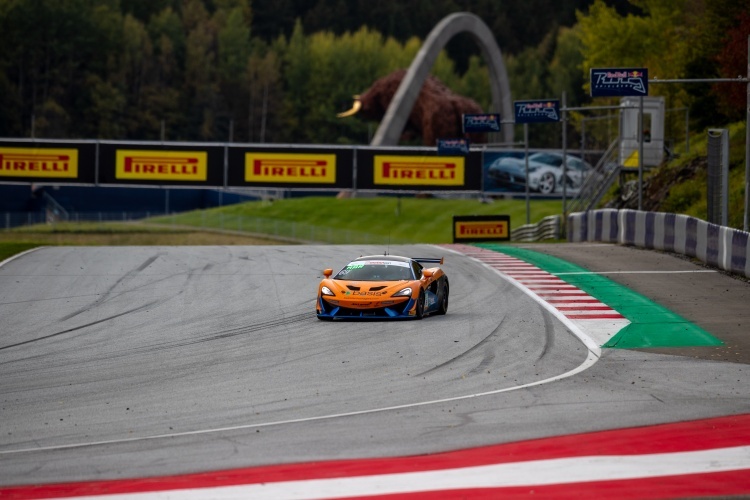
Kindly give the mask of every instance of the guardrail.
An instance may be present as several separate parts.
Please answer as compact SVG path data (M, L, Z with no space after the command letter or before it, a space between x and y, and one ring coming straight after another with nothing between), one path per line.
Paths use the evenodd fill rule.
M750 233L704 221L687 215L656 212L605 209L573 213L568 216L567 231L567 240L572 242L595 241L616 243L650 249L663 250L693 257L711 266L735 273L750 277Z
M561 216L554 215L543 218L538 224L529 224L521 226L515 229L511 230L511 241L530 242L541 241L551 239L558 239L562 237L561 230Z

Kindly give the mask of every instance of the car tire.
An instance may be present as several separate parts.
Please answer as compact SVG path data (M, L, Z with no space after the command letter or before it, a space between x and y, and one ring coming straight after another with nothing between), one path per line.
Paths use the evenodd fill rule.
M550 172L547 172L542 175L539 181L538 191L543 194L551 194L555 192L556 186L556 180L554 174Z
M436 314L441 315L445 315L447 312L448 306L449 292L449 288L447 282L443 288L443 294L439 308Z
M420 320L424 318L425 302L425 296L424 291L420 289L419 297L418 297L415 309L415 318Z

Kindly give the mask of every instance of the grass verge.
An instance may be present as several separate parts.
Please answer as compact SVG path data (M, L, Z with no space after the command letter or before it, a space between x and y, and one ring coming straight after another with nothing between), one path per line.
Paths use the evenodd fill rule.
M289 238L300 241L313 241L329 243L443 243L452 241L452 216L457 215L510 215L512 228L522 225L527 221L525 200L498 200L485 204L476 199L452 199L407 197L339 198L317 196L310 197L252 202L149 219L148 221L59 223L28 226L0 232L0 257L5 258L33 247L49 245L71 245L80 246L97 245L116 246L139 245L243 245L286 244ZM561 212L561 200L533 200L530 204L530 216L532 223Z
M388 241L395 243L443 243L452 241L452 216L457 215L510 215L511 229L526 224L526 206L524 200L504 199L483 203L476 199L457 199L398 197L344 198L310 196L273 201L258 201L152 219L155 222L202 228L229 228L312 241L323 241L331 243L376 243ZM562 213L562 200L533 200L530 204L530 221L535 223L547 216ZM344 232L350 232L350 239L338 239Z

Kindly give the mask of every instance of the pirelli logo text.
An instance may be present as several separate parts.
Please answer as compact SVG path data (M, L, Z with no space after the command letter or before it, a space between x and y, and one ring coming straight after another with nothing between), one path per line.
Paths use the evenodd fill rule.
M49 178L78 178L78 149L4 148L0 148L0 177L26 177Z
M299 184L336 184L336 154L302 154L280 153L261 153L253 152L245 154L245 182L252 182L292 183Z
M207 181L207 153L199 151L172 151L150 150L116 150L116 178L122 180L186 181Z
M375 155L374 160L374 185L381 185L456 186L463 186L465 182L465 161L463 157L445 156L387 156Z
M453 241L467 243L472 242L495 241L510 241L510 215L469 215L465 216L453 216Z
M508 237L509 234L507 221L498 221L496 222L456 222L456 236L458 239L463 238L470 238L472 239L484 237L495 238L503 238Z

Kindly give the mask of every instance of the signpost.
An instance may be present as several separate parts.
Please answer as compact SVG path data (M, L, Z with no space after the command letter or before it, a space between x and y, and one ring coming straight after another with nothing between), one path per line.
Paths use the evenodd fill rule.
M614 97L637 96L648 96L648 70L645 68L591 68L590 73L591 97Z
M464 138L457 138L453 139L437 139L437 149L438 155L468 155L470 150L469 140Z
M547 123L560 121L560 100L548 99L546 100L526 100L514 101L514 113L515 123L523 123L524 127L525 170L525 177L527 180L525 187L526 213L526 224L530 224L530 200L529 185L528 181L529 175L528 128L528 123ZM565 178L565 170L562 177Z
M639 125L638 136L639 151L638 164L638 210L642 210L643 162L643 97L648 95L648 70L644 68L590 68L590 75L591 97L625 97L632 96L639 97L639 114L638 121Z
M560 121L560 101L555 99L547 99L545 100L526 100L514 101L515 119L515 123L547 123Z
M462 126L464 133L488 133L499 132L501 129L501 119L500 114L496 113L491 114L464 114Z

